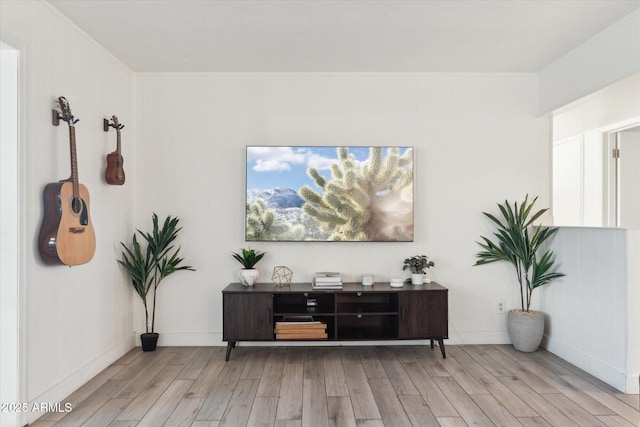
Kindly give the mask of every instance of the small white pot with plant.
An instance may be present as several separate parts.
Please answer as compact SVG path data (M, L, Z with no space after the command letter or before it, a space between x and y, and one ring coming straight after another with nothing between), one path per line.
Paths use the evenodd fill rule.
M253 249L241 249L241 253L232 253L234 258L240 262L244 266L239 272L239 279L244 286L252 286L258 277L260 272L254 266L263 258L266 253L264 252L258 252Z
M411 271L411 283L415 285L426 283L430 283L432 281L425 276L426 272L425 270L436 265L434 262L428 259L427 255L417 255L411 257L404 260L403 270L407 270L407 269Z
M544 333L544 314L530 309L533 290L565 275L555 271L554 253L549 249L544 249L543 244L555 234L558 229L540 225L534 226L533 223L549 209L542 209L534 213L532 210L537 198L528 203L528 195L520 205L516 202L511 205L506 199L504 204L498 204L502 216L502 220L487 212L482 213L498 226L493 241L481 235L482 242L477 242L483 249L477 256L476 266L501 261L513 264L520 289L521 310L509 310L507 324L509 336L516 349L525 352L532 352L538 349Z

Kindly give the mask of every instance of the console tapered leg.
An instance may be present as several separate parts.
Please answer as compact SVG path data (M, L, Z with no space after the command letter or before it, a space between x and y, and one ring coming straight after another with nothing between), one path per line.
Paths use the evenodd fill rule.
M438 339L438 343L440 347L441 352L443 359L446 358L445 348L444 346L443 339Z
M234 347L235 349L236 342L234 341L229 341L227 347L225 361L228 361L230 356L231 351Z

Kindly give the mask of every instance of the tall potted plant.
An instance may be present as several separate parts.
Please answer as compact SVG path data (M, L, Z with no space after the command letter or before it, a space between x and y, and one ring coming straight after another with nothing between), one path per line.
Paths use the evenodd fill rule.
M557 232L558 229L541 225L533 226L534 222L546 212L548 208L533 211L537 196L529 203L527 195L520 205L516 202L512 204L505 200L504 204L498 204L502 219L484 211L483 213L498 227L493 240L481 235L482 242L476 242L484 249L477 253L476 266L501 261L508 262L514 267L520 290L521 310L510 310L508 314L508 332L515 349L526 352L536 351L539 346L544 332L544 318L542 313L530 309L533 290L565 275L555 271L555 263L553 251L542 246Z
M259 275L259 271L254 266L263 258L266 253L264 252L258 252L253 249L241 249L241 253L237 253L231 252L234 258L244 266L239 273L240 282L245 286L252 286Z
M141 334L142 350L147 351L155 350L159 334L155 332L155 313L158 288L163 279L176 272L182 270L196 271L192 266L181 265L184 259L178 256L181 248L174 249L173 243L182 227L178 228L179 218L168 215L161 228L159 224L158 217L154 212L152 216L153 228L152 233L135 230L130 247L121 241L123 249L122 258L117 260L125 269L131 278L133 287L144 305L145 315L146 333ZM146 249L143 250L137 238L138 233L146 242ZM153 295L151 304L148 300L153 289Z

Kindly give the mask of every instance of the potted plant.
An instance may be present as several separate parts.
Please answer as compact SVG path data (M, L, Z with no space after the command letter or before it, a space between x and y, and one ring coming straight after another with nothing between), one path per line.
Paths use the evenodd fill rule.
M240 262L243 266L239 273L240 282L245 286L252 286L259 275L259 271L254 266L263 258L266 253L264 252L258 252L250 248L248 249L241 249L241 253L232 253L234 258Z
M557 232L558 229L541 225L533 226L533 222L543 215L548 209L533 210L537 196L530 203L527 196L519 206L517 202L512 205L507 201L498 205L502 218L500 219L489 213L483 212L498 228L494 234L495 240L481 236L482 242L476 242L484 249L477 254L476 266L501 261L509 262L514 267L520 290L521 309L508 311L508 333L515 348L524 352L533 352L539 347L544 331L544 318L542 313L530 309L533 290L565 275L555 271L555 263L553 251L542 246Z
M428 259L428 257L424 255L417 255L411 257L404 260L403 270L409 269L411 272L411 283L415 285L425 283L429 283L430 279L424 277L425 270L431 267L435 266L434 262Z
M155 311L158 288L163 279L180 270L195 271L191 266L181 265L184 259L179 256L180 247L174 250L173 244L181 228L178 228L179 218L167 216L161 228L158 222L158 217L154 212L152 217L153 229L151 233L142 232L138 229L133 235L130 247L121 241L123 249L122 258L117 260L124 268L131 277L133 287L143 303L145 312L146 333L141 334L142 350L151 351L155 350L159 334L155 332ZM146 247L144 251L137 238L138 233L146 242ZM153 297L151 302L148 301L149 293L153 288Z

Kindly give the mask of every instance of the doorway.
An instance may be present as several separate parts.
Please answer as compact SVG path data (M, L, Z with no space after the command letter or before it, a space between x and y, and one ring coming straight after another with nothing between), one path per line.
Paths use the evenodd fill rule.
M594 129L562 139L553 142L553 206L554 224L561 226L615 227L629 229L640 229L640 172L640 123L637 117L624 123Z
M611 180L613 184L611 202L612 217L615 222L613 226L629 229L640 229L640 124L608 133L611 146L612 157Z

